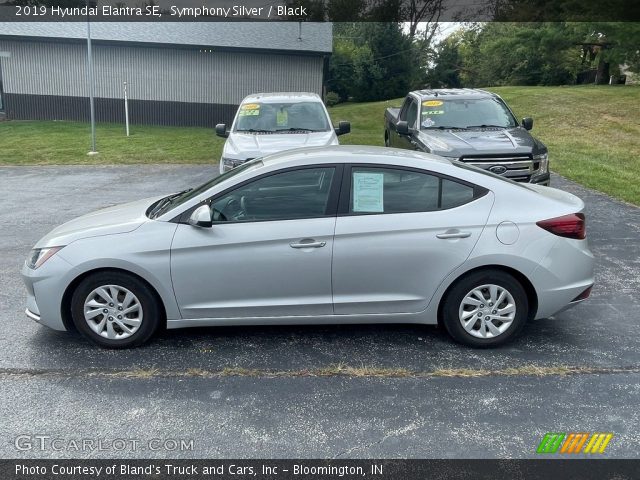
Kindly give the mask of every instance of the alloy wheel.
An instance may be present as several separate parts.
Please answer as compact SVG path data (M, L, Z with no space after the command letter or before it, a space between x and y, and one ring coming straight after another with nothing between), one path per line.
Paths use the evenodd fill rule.
M91 291L84 303L84 318L86 322L93 331L102 337L113 340L119 340L127 338L139 331L143 318L143 310L140 302L134 293L124 287L116 285L103 285Z
M466 332L477 338L493 338L502 335L512 324L516 314L516 307L514 299L510 292L502 286L491 284L484 284L473 289L464 296L459 308L459 320Z

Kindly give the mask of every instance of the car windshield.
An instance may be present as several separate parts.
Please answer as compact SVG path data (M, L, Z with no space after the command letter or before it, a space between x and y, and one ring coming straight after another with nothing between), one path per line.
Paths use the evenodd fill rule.
M147 215L151 218L156 218L172 210L190 200L205 192L214 186L226 181L244 171L251 169L257 168L263 165L261 157L247 162L222 174L195 188L186 190L177 194L171 195L162 199L157 202L148 210Z
M265 103L255 102L245 103L240 106L235 128L235 132L260 133L286 132L301 133L320 131L329 131L329 124L325 110L321 102L314 101L306 102L285 102Z
M435 99L422 101L420 121L422 129L435 129L440 128L444 129L455 128L463 129L488 127L509 128L517 126L516 120L503 102L497 98L489 97L476 99Z

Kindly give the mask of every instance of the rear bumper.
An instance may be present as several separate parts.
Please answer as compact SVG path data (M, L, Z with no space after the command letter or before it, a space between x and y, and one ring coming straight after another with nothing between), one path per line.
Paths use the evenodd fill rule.
M587 298L577 298L594 284L594 258L587 246L586 240L578 240L559 238L549 252L532 274L531 278L538 296L538 310L535 318L546 318L566 310L580 303Z

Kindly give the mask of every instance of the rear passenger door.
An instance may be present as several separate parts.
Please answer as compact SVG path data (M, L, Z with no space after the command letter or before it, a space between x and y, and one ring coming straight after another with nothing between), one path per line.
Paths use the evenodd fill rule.
M387 168L374 165L354 165L345 169L333 248L332 278L334 313L339 314L411 313L424 310L442 280L468 257L486 223L493 201L493 195L480 187L421 170L399 167Z

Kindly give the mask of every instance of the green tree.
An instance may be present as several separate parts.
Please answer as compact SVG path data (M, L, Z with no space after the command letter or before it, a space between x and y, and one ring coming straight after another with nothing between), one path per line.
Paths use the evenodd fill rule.
M580 68L580 49L573 38L569 35L565 23L489 23L479 26L475 26L463 35L463 39L458 49L461 59L461 79L466 86L511 85L554 85L574 83L576 75Z
M334 25L334 51L329 64L328 90L337 92L342 99L352 98L357 101L366 101L393 98L405 95L415 81L417 68L413 43L403 30L400 23L388 23L362 22L360 23L339 23Z
M461 73L462 67L462 61L459 49L462 35L455 34L448 37L437 45L435 53L434 66L428 70L426 78L427 84L433 88L439 88L443 87L452 88L458 88L462 87Z

